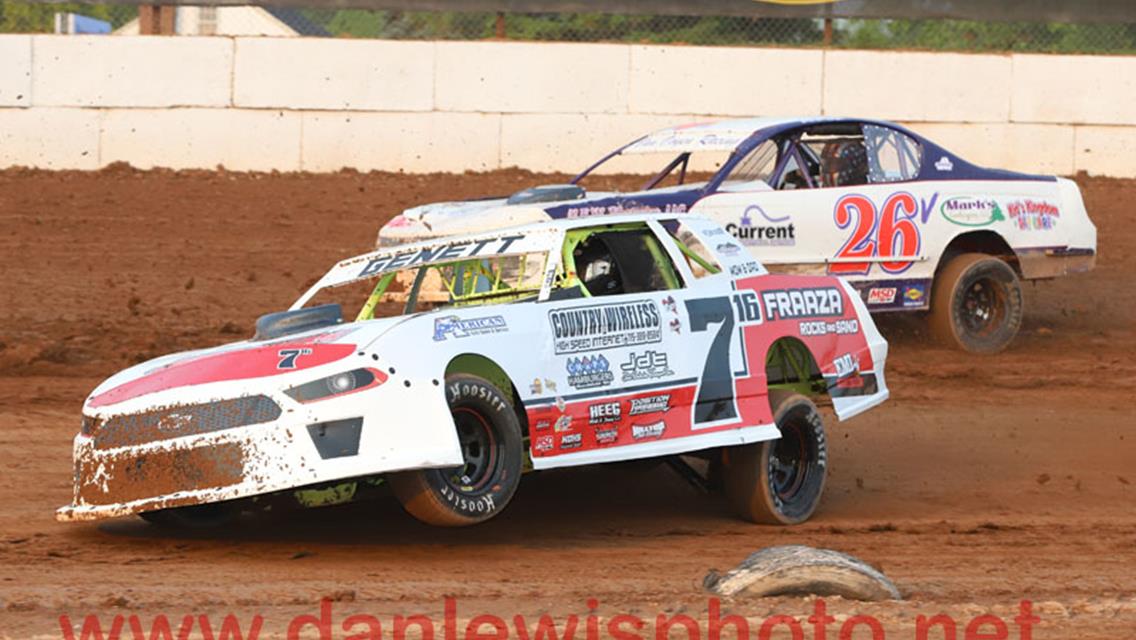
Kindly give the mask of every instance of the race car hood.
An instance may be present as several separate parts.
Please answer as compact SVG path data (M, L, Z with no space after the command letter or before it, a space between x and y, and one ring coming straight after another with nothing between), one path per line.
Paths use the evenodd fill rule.
M93 417L109 413L144 410L149 407L176 404L191 396L200 400L202 395L221 398L259 392L258 387L277 390L295 384L297 378L311 378L311 375L296 375L334 363L350 356L410 317L397 317L367 321L366 325L353 323L288 336L269 341L246 340L206 349L171 354L132 366L105 380L87 397L83 414Z

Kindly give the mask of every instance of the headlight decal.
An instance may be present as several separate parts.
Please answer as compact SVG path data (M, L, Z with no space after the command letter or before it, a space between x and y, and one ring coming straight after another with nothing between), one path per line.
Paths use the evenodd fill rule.
M298 402L307 403L361 391L381 385L388 379L387 375L377 369L367 368L361 368L318 379L286 389L284 393Z

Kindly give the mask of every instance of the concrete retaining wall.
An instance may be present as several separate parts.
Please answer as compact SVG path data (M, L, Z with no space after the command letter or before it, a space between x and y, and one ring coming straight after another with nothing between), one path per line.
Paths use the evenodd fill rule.
M0 35L0 166L94 169L120 160L141 167L332 171L345 167L415 172L484 170L513 165L536 170L576 171L618 144L659 127L700 119L764 115L863 115L901 121L976 162L1011 169L1067 174L1083 170L1100 175L1136 177L1136 57L1013 55L552 43L375 41L298 38L204 38Z

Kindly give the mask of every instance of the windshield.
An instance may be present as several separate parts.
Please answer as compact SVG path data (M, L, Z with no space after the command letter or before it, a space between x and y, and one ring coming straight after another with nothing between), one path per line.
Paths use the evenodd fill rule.
M641 191L679 187L700 187L710 180L730 155L729 151L718 150L678 151L663 150L616 154L578 176L573 182L591 192L616 191L620 192Z
M535 300L539 294L547 259L547 251L469 258L386 271L323 287L304 302L304 308L331 303L340 304L347 318L354 314L354 322L450 308L460 308L509 303L524 300Z

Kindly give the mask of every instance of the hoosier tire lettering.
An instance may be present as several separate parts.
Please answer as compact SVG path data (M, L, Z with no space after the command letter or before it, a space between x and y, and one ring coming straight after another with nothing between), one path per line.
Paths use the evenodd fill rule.
M483 385L454 383L448 385L449 390L448 401L452 404L461 398L475 398L489 402L498 413L507 406L507 402L498 394L494 394L493 391Z

